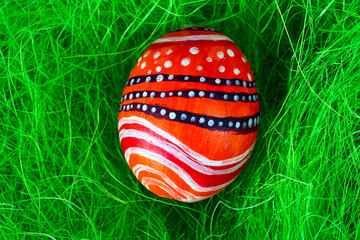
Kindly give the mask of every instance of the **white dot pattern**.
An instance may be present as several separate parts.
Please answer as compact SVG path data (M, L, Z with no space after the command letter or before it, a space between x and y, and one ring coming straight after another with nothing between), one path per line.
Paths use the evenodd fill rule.
M156 59L162 54L160 52L156 52L153 56L154 59Z
M235 54L234 53L231 49L227 49L227 53L230 57L234 57Z
M188 66L190 63L190 58L184 58L183 60L182 58L181 65L184 66Z
M199 49L196 47L191 47L189 51L190 51L190 53L195 55L199 53Z
M167 60L164 64L165 69L166 68L168 68L172 67L172 62L169 60Z
M224 57L224 53L222 51L218 51L217 54L218 58L223 59Z

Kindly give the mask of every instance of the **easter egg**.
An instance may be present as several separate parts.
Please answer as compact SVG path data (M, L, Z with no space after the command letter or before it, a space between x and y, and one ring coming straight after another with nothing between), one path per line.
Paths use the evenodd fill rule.
M122 95L118 121L118 131L121 145L126 161L134 174L144 186L156 195L185 202L194 202L208 198L218 193L235 180L247 162L253 150L259 126L259 99L254 77L246 57L229 37L211 28L192 26L179 29L164 35L149 46L138 60L130 74Z

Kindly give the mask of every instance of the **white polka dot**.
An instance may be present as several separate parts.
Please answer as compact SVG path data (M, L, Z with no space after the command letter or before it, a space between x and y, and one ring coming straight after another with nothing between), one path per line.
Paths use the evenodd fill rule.
M142 110L145 111L147 110L147 105L143 105Z
M161 53L160 52L156 52L153 56L154 59L157 59L159 57Z
M164 109L163 108L160 112L161 115L165 115L166 114L166 110Z
M240 81L238 80L235 81L235 82L238 87L240 85Z
M180 90L178 93L178 96L182 96L182 92Z
M143 97L146 97L147 96L147 92L145 90L143 93Z
M137 104L137 109L140 109L141 105L139 104Z
M146 73L151 74L151 70L147 70L149 71Z
M163 75L158 75L156 78L157 82L161 82L163 79L164 78Z
M246 128L247 127L247 123L245 122L243 122L242 127L242 128Z
M194 117L195 116L191 117L190 121L193 122L195 122L196 118Z
M138 93L140 92L136 93L136 98L139 98L140 97L140 93Z
M149 75L146 79L146 82L150 82L151 78Z
M183 115L182 113L180 119L182 120L186 120L187 116L187 115L183 113Z
M168 78L170 80L171 80L175 77L173 75L169 75Z
M169 115L170 120L171 119L175 119L176 117L176 113L174 112L170 112Z
M218 123L219 128L220 127L223 126L223 122L221 121L219 122Z
M234 68L234 74L236 75L240 74L240 70L238 68Z
M236 122L235 127L238 128L240 127L240 122Z
M145 52L144 57L147 57L149 55L150 51L146 51L148 52Z
M247 84L244 80L243 82L243 86L246 87L247 85Z
M183 60L182 58L181 65L186 66L190 64L190 59L188 58L184 58Z
M247 76L250 82L251 80L252 82L252 78L249 72L247 75Z
M250 118L248 121L248 125L251 129L253 121L251 118Z
M199 71L200 71L204 68L202 66L198 66L197 69Z
M170 91L169 96L173 96L173 92L171 92Z
M242 60L245 64L246 63L246 59L243 57L242 56Z
M194 91L190 91L188 94L189 97L191 98L195 96L195 92Z
M157 66L156 69L157 72L160 72L162 68L159 66Z
M225 67L221 65L219 68L219 72L224 72L225 71Z
M204 77L200 77L200 82L205 82L206 80L206 78Z
M166 68L170 68L172 66L172 62L169 60L167 60L164 64L165 69Z
M143 57L140 57L137 62L140 62L142 58Z
M155 63L153 64L157 64L158 62L158 60L157 60L153 62Z
M185 75L184 80L188 80L189 78L190 77L186 76Z
M208 62L212 62L212 58L211 57L207 57L206 59Z
M234 96L234 101L238 101L239 100L239 96L237 95Z
M220 79L216 79L215 82L216 84L220 84L221 82L221 80Z
M210 98L214 98L215 96L215 94L214 93L210 93Z
M164 98L166 95L165 91L164 93L163 91L160 95L161 98Z
M195 55L199 53L199 49L196 47L191 47L189 51L190 51L190 53Z
M214 121L213 120L209 120L208 122L208 126L211 127L214 125Z
M223 100L228 100L228 95L226 94L224 94L223 98L225 99Z
M227 49L227 53L230 57L234 57L234 53L231 49Z
M224 53L222 51L218 51L217 54L218 58L222 59L223 57L224 59Z
M205 92L204 91L200 91L199 94L200 97L204 97L205 96Z
M156 112L156 108L154 107L152 107L151 112L155 113Z
M155 92L151 92L150 97L154 98L153 97L155 96Z
M204 123L205 122L205 118L203 117L202 116L199 120L199 123Z
M170 55L173 51L174 50L171 49L167 50L166 55Z
M226 80L226 85L230 86L231 84L231 80Z
M232 127L233 126L233 122L231 121L228 123L228 127Z
M130 94L129 97L130 101L133 97L133 94Z

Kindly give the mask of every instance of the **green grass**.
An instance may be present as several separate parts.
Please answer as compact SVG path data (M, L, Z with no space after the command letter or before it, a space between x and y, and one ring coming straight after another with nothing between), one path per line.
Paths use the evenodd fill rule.
M359 0L345 1L213 1L91 1L19 1L0 1L0 226L0 239L7 239L360 239L360 169L359 165L360 127L360 4ZM215 28L232 38L247 57L252 67L261 97L261 125L254 153L240 176L225 190L210 199L192 204L187 204L157 197L146 190L132 174L121 153L117 132L117 113L126 79L139 56L158 37L184 25L203 25Z

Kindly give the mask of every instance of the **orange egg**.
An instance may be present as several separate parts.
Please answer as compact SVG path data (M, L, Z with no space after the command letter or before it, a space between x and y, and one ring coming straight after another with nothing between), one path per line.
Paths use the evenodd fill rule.
M205 199L221 191L236 178L251 155L257 136L259 121L259 105L257 89L250 66L244 55L230 38L215 30L207 27L192 26L182 28L165 35L154 42L139 59L131 73L125 87L121 101L118 124L120 143L129 167L144 186L157 195L186 202L192 202Z

